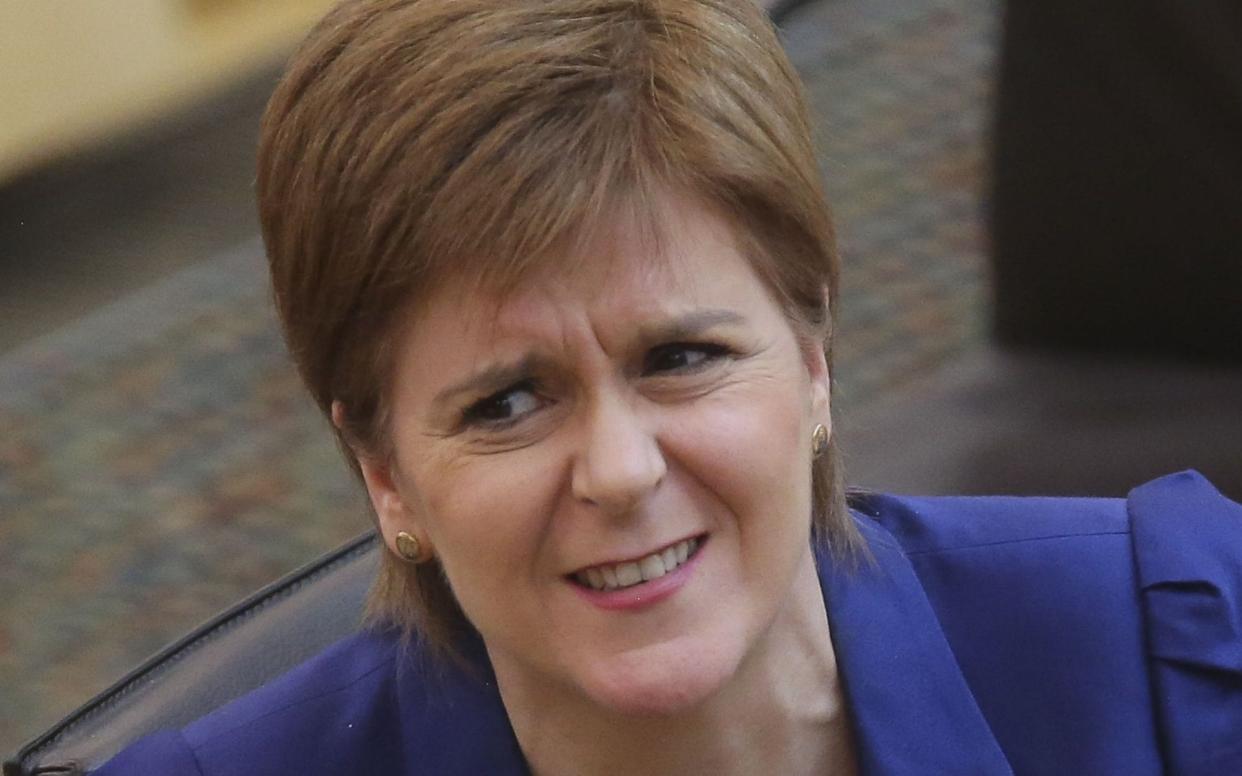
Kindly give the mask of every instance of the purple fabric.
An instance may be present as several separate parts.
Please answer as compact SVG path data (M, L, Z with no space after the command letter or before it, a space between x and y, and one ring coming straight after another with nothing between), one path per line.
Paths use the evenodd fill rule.
M1129 499L912 498L872 494L856 501L856 517L875 559L855 570L840 569L821 553L820 574L863 774L1173 774L1213 776L1242 773L1242 509L1193 473L1181 473L1136 488ZM363 633L346 640L286 675L178 732L162 732L139 741L96 772L100 775L223 776L227 774L523 774L527 771L478 640L466 645L476 670L428 665L416 650L406 653L391 633Z

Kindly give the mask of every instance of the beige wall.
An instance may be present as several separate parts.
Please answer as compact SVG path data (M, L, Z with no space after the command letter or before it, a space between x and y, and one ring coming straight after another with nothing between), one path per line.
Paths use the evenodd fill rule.
M193 103L197 99L282 56L329 4L328 0L3 0L0 4L0 182L48 158L85 147Z

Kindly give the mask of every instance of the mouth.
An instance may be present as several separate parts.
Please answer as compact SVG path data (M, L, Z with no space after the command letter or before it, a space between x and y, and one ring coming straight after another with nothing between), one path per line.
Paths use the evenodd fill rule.
M625 589L658 579L675 571L694 557L706 540L705 534L680 541L638 559L589 567L571 574L570 579L582 587L601 592L608 592Z

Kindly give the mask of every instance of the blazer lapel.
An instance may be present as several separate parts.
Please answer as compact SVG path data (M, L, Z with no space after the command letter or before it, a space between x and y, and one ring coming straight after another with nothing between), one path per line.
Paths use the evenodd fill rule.
M819 554L819 573L846 700L851 715L861 773L871 776L942 774L1009 774L1013 773L965 681L917 577L895 539L874 522L860 517L857 522L868 542L875 562L861 562L856 570L837 567L826 552Z

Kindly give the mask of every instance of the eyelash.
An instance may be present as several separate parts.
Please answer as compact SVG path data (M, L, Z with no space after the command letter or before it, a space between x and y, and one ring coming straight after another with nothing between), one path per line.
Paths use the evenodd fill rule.
M693 374L708 368L724 357L735 352L729 347L714 343L675 342L656 346L649 351L644 359L642 377L653 377L664 375ZM534 380L527 379L516 383L481 399L468 406L463 413L461 423L462 428L479 428L495 431L502 431L518 423L537 410L533 410L508 418L499 419L485 417L489 409L517 393L528 392L538 396L540 392ZM655 361L662 357L687 352L700 352L705 357L697 363L670 367L662 369L656 368Z

